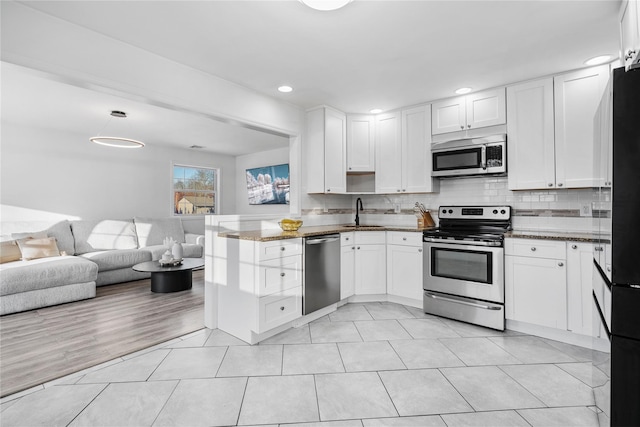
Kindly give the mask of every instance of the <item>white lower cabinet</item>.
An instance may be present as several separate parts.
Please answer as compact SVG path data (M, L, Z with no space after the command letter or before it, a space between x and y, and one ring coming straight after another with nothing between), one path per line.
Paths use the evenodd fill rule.
M386 294L386 248L384 243L382 244L356 244L354 268L355 272L355 295L376 294Z
M387 294L418 300L422 300L423 288L423 260L422 237L422 233L400 232L387 232Z
M354 295L387 294L386 274L386 254L385 231L366 231L360 232L341 233L341 300Z
M572 332L578 333L584 335L588 335L592 334L592 307L593 303L592 290L593 256L593 245L590 243L567 242L567 329Z
M340 279L341 283L340 294L340 299L345 299L355 294L355 251L356 249L354 236L355 232L350 232L348 233L341 233L341 253L340 260L341 264Z
M534 325L553 328L585 336L593 335L592 283L593 265L593 247L591 243L568 241L556 241L532 239L506 238L505 243L505 310L507 319Z
M228 238L224 238L224 245L219 245L218 265L214 272L214 281L218 288L218 328L247 342L253 344L259 341L259 335L285 324L302 316L302 239L298 238L264 242Z
M506 318L512 320L560 329L566 329L567 319L566 294L566 281L565 260L514 256L506 255L505 260L505 296Z

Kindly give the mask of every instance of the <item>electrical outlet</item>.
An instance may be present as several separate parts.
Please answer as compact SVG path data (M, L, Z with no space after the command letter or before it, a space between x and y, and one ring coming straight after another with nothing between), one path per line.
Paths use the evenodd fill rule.
M584 217L588 217L592 216L592 208L591 203L582 203L580 209L580 216Z
M395 204L394 211L397 214L401 212L401 205L399 204Z

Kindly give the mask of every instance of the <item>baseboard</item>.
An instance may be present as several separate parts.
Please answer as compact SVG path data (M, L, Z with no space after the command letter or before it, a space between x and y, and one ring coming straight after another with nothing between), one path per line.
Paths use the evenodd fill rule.
M610 352L608 340L579 334L572 332L523 322L506 319L506 325L507 329L532 335L582 347L607 353Z

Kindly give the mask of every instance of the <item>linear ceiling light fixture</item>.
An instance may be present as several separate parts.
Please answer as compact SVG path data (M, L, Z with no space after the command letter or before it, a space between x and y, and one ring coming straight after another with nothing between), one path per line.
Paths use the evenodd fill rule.
M111 136L100 136L109 125L112 119L111 116L106 124L100 132L98 136L92 137L90 139L91 142L102 145L111 147L122 148L141 148L145 146L143 142L136 140L128 138ZM127 118L126 112L114 110L109 114L113 117L118 118Z
M316 10L325 11L330 11L339 9L345 6L353 0L299 0L305 5Z

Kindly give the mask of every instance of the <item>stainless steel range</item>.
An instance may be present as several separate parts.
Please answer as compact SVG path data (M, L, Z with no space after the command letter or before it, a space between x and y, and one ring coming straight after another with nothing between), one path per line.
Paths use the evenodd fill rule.
M439 211L439 229L425 231L423 236L424 276L424 312L463 321L504 331L505 322L504 299L504 250L503 245L504 235L511 227L511 206L440 206Z

